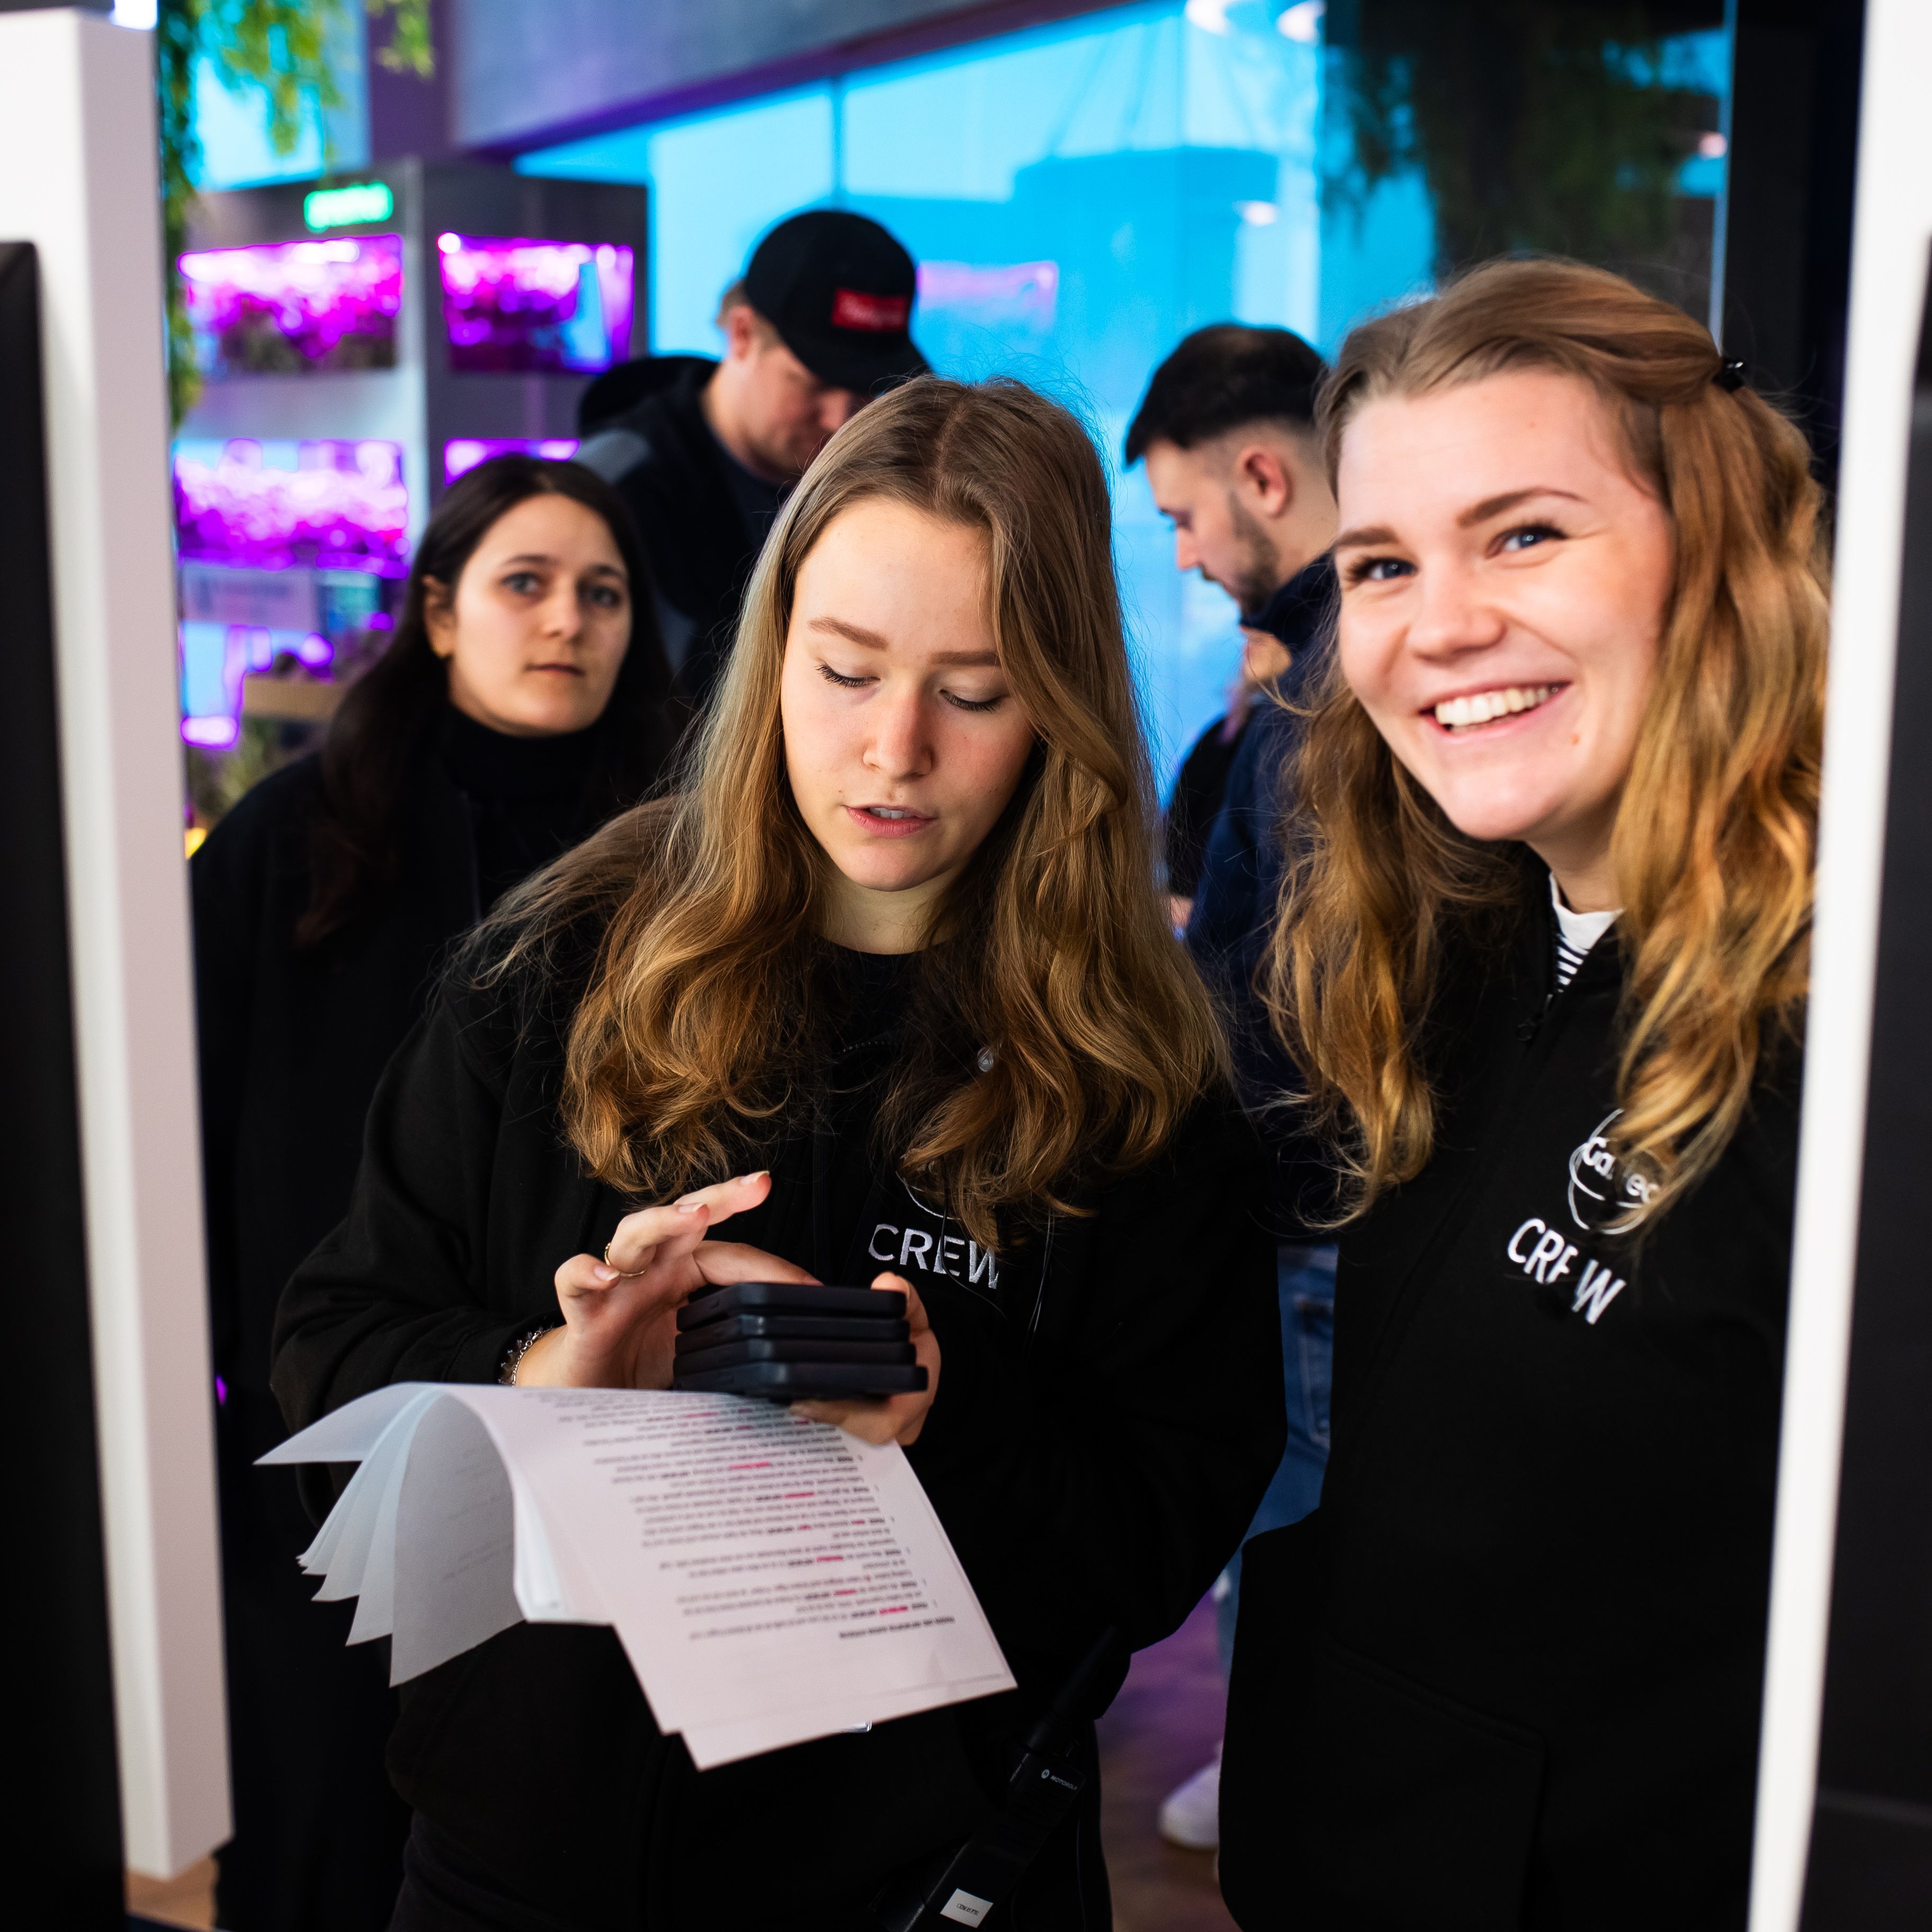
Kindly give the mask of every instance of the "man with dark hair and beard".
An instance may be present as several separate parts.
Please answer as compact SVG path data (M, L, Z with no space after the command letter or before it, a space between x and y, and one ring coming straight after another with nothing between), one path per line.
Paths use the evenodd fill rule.
M1282 863L1278 837L1282 776L1300 721L1274 698L1295 701L1309 680L1335 589L1330 551L1336 533L1336 508L1313 425L1313 400L1325 365L1310 345L1287 329L1221 324L1187 336L1156 371L1125 440L1126 461L1144 460L1155 504L1174 526L1176 568L1198 570L1236 600L1246 642L1228 713L1204 731L1184 762L1166 819L1168 888L1174 921L1231 1019L1238 1083L1267 1138L1280 1131L1280 1115L1262 1111L1266 1098L1294 1083L1282 1068L1254 988L1254 971L1272 919ZM1277 1247L1277 1276L1289 1421L1288 1448L1249 1534L1286 1526L1304 1517L1318 1503L1327 1455L1336 1250L1284 1241ZM1205 1847L1218 1843L1219 1756L1168 1796L1160 1813L1162 1834L1184 1845ZM1232 1653L1241 1558L1238 1552L1215 1589L1223 1666ZM1271 1204L1277 1236L1304 1224L1297 1203L1282 1198Z
M1236 601L1246 644L1227 714L1204 731L1183 762L1166 819L1166 856L1177 926L1184 924L1198 886L1208 833L1258 700L1286 676L1298 686L1316 620L1325 611L1332 576L1325 558L1336 532L1334 502L1313 431L1313 396L1324 367L1316 350L1287 329L1222 323L1188 335L1156 370L1125 440L1126 463L1144 460L1155 505L1174 526L1176 568L1198 571Z

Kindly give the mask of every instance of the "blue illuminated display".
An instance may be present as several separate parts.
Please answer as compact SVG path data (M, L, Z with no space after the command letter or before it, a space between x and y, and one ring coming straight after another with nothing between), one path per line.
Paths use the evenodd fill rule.
M1318 4L1167 0L1109 10L680 119L600 135L524 157L518 166L534 174L649 182L653 191L649 328L652 350L717 352L716 304L761 233L782 216L812 203L842 204L878 218L920 263L914 334L937 369L962 377L1010 373L1065 400L1089 422L1117 469L1122 436L1153 368L1190 329L1228 318L1294 328L1328 353L1365 312L1429 288L1438 250L1436 208L1418 166L1396 166L1371 184L1358 179ZM1165 782L1185 745L1220 710L1240 652L1233 606L1219 590L1174 572L1172 539L1138 470L1117 478L1118 554L1148 717ZM1682 36L1632 84L1717 92L1728 86L1728 44L1721 34ZM1678 191L1698 196L1721 185L1721 161L1707 148L1687 163Z

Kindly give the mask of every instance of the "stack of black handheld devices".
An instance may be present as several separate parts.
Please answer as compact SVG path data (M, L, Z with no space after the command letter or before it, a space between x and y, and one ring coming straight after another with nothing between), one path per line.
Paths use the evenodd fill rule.
M758 1396L779 1401L874 1397L925 1390L928 1377L910 1340L903 1292L800 1283L747 1282L712 1288L693 1298L678 1312L673 1388Z

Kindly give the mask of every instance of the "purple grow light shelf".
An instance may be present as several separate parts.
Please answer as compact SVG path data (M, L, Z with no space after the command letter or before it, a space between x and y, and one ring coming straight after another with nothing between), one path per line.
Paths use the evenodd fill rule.
M604 369L628 355L633 306L634 254L628 246L475 237L445 232L438 238L445 323L452 370L476 373L592 372Z
M566 460L574 458L579 446L577 439L462 438L446 441L443 448L444 482L446 487L487 460L505 454L527 454L555 460Z
M238 374L309 373L395 366L395 335L402 292L402 242L399 236L386 236L264 244L183 254L178 260L203 368L215 380Z
M278 445L238 438L224 443L184 440L174 448L174 478L178 551L182 559L261 568L309 566L360 570L390 577L406 574L407 505L400 444L382 440L313 440Z

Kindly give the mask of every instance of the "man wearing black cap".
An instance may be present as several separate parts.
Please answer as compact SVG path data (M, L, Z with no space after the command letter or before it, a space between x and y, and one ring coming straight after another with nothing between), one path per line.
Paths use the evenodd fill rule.
M586 392L579 418L586 437L578 458L614 484L630 505L652 567L658 616L682 693L699 710L706 703L729 647L746 581L786 494L832 434L869 399L928 367L908 333L916 272L908 252L878 224L842 210L813 210L783 220L758 243L742 278L724 296L718 317L728 345L723 359L671 356L622 365Z

